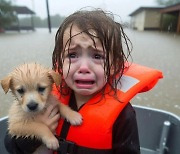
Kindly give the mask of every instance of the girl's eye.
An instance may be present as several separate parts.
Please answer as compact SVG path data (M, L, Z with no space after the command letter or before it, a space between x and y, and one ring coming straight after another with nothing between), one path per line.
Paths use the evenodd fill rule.
M77 58L78 57L76 53L69 53L68 56L70 59Z
M100 54L94 54L93 58L99 60L105 59L104 58L104 56Z

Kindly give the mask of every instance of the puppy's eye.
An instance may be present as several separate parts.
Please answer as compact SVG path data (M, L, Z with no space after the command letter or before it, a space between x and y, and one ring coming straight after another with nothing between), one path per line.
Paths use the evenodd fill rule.
M38 89L38 93L39 91L41 93L45 91L46 88L44 87L38 87L37 91Z
M25 90L22 88L18 89L17 88L17 92L22 95L24 94Z

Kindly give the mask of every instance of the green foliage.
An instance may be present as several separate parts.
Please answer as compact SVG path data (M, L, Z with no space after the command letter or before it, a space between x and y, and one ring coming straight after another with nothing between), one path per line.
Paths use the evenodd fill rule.
M6 0L0 0L0 28L3 28L7 26L11 25L11 24L16 18L16 16L13 12L12 5L11 7L11 2Z
M180 2L180 0L156 0L156 2L160 5L168 6L171 5L175 4Z

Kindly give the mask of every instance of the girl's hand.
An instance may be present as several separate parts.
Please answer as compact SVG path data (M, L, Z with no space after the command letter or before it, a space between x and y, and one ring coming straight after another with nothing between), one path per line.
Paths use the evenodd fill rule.
M39 122L43 123L55 134L56 127L58 126L58 122L60 117L59 109L57 104L51 104L51 105L47 107L46 111L43 113L38 115L36 119L37 122Z

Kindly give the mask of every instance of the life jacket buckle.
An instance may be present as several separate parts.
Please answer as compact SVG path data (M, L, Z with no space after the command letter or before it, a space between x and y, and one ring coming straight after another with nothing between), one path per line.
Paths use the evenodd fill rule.
M68 141L62 138L58 137L59 143L59 149L57 150L58 154L73 154L75 147L75 143Z

